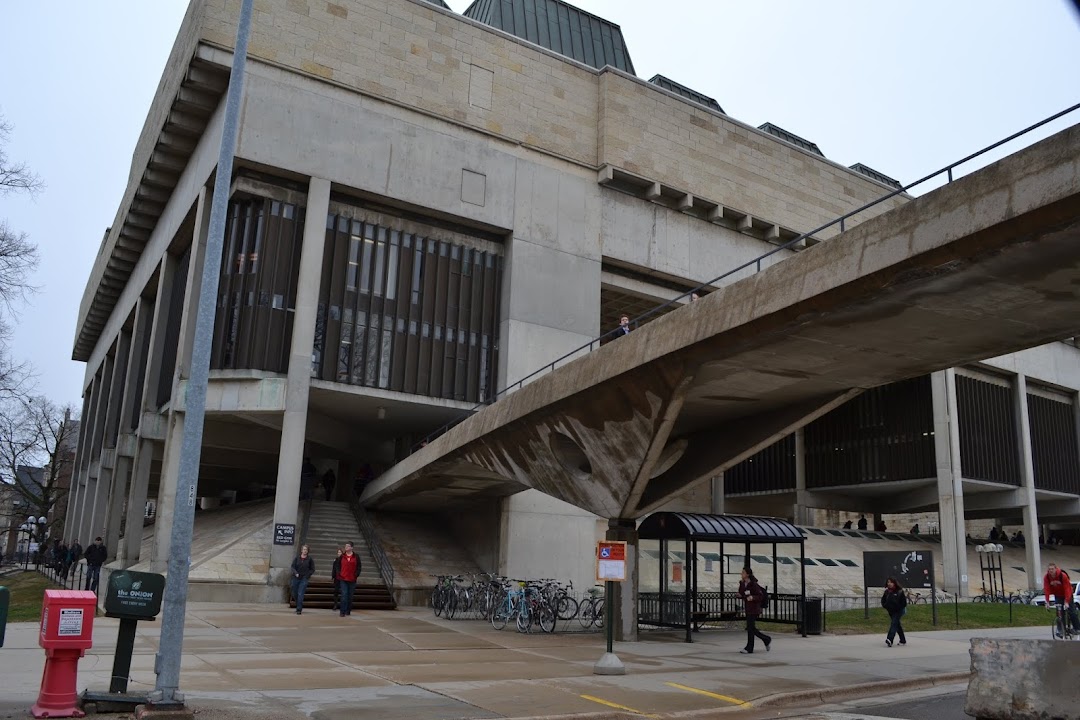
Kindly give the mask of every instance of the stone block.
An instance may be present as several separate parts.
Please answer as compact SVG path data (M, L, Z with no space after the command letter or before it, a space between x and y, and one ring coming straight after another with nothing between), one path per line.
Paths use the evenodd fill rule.
M1049 720L1055 718L1075 718L1080 707L1080 686L1076 682L1080 665L1080 644L1047 640L1026 640L975 638L971 641L971 659L972 675L966 695L965 713L981 720Z

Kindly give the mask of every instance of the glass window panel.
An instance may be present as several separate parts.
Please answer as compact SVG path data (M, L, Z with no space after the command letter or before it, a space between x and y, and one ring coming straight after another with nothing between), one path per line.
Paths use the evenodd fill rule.
M391 354L393 321L389 316L385 316L383 320L382 341L381 345L379 385L380 388L388 388L392 362Z
M383 284L385 268L386 250L386 229L381 227L378 230L378 238L375 251L375 262L373 282L373 295L378 296L383 296Z
M360 293L369 293L371 286L371 260L373 252L374 240L368 237L368 231L372 229L372 226L365 226L365 234L362 253L361 264L361 270Z
M423 255L422 251L419 246L421 244L418 240L418 246L414 252L411 303L415 305L419 304L422 281Z
M352 327L351 323L342 323L341 334L339 346L337 380L340 382L346 382L349 376L349 367L351 358L352 338Z
M346 284L348 290L355 290L357 281L361 239L358 235L354 234L350 238L349 243L348 262Z
M392 300L396 299L396 295L399 255L399 247L397 243L397 231L391 232L391 243L389 247L388 260L386 292L385 296L387 300Z
M364 384L368 386L375 386L378 375L378 339L380 334L379 319L378 315L372 316L367 339L367 344L365 356L365 379Z
M295 211L295 206L291 204L284 204L283 210L283 214L284 218L289 219L293 219Z
M335 214L328 214L326 220L326 229L333 230L335 226L336 218Z

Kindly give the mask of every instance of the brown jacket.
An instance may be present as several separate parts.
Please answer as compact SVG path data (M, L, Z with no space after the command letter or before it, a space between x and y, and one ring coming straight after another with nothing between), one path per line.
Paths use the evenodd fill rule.
M752 580L740 581L738 593L740 598L745 602L745 615L755 617L760 616L761 612L761 603L764 598L764 593L760 585L756 581Z

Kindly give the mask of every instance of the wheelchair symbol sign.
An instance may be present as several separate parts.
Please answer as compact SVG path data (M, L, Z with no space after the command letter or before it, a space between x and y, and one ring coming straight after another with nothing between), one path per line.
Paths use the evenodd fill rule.
M606 559L611 556L611 547L601 547L600 558Z

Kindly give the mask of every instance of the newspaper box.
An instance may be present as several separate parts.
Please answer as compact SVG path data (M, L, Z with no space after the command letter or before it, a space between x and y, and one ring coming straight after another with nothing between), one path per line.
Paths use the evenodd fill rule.
M35 718L56 717L83 717L84 713L78 708L78 696L76 690L78 661L92 645L93 620L95 615L97 597L92 591L45 590L40 627L39 644L46 651L46 661L38 701L30 709Z

